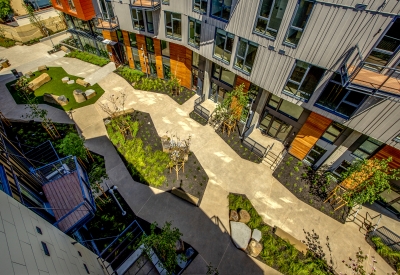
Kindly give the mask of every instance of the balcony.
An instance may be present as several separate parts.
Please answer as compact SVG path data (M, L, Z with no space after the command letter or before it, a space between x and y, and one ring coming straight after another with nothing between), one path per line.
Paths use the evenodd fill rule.
M112 31L118 29L119 25L118 17L116 16L107 18L102 15L96 15L95 20L94 18L94 23L96 27L96 28L101 29Z
M147 10L151 10L153 11L159 9L161 5L161 0L133 0L132 4L131 4L133 8L141 8Z
M55 225L62 231L66 233L73 232L78 229L95 216L93 215L96 210L94 199L91 192L87 174L78 163L76 157L69 156L34 170L34 174L42 180L43 184L42 188L56 219Z

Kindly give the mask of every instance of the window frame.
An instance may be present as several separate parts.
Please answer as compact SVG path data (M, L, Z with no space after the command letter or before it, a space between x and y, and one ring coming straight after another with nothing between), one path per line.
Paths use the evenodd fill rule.
M321 137L320 139L321 139L327 142L327 143L334 144L344 131L345 131L346 127L343 125L337 122L333 121L324 132ZM333 141L331 141L323 136L327 133L333 136L336 136L333 133L328 131L329 130L331 126L332 126L335 125L339 128L343 128L342 129L338 135L337 135Z
M234 45L235 35L217 27L215 30L214 41L213 54L213 58L214 58L221 61L228 65L229 65L232 58L233 52L230 51L226 49L227 43L228 43L228 39L232 39L232 45ZM229 60L224 59L217 56L215 54L216 43L217 39L216 39L218 34L219 34L223 35L220 33L218 33L218 30L225 32L224 41L224 46L223 50L224 54L226 52L230 53L230 57ZM224 55L225 57L225 54Z
M146 51L149 53L155 54L155 49L154 42L153 38L146 36L145 37ZM151 44L150 46L152 46L152 50L150 49L149 44Z
M233 66L236 69L247 75L250 75L252 71L253 65L250 69L250 72L245 71L242 67L241 69L238 65L236 65L238 58L243 60L243 67L247 67L246 64L246 60L247 58L250 45L253 44L253 46L256 46L256 53L258 50L258 44L247 39L245 39L241 37L239 37L239 40L237 44L235 58ZM244 57L242 57L238 55L241 41L246 41L246 48Z
M255 23L254 21L253 33L260 36L265 37L272 40L276 40L276 37L266 34L267 30L269 29L277 32L276 33L278 36L279 29L277 30L270 28L268 26L270 23L271 17L274 9L273 8L275 4L276 0L270 0L272 1L271 8L268 18L265 17L260 15L264 0L262 0L259 2L259 6L258 8ZM260 18L265 21L267 21L267 25L265 29L264 33L258 32L257 33L256 28L258 21ZM285 13L286 11L287 6L288 2L285 7ZM281 24L282 22L284 20L281 20Z
M35 228L37 233L41 235L43 235L42 231L40 227L36 226Z
M170 0L162 0L162 4L165 5L170 5Z
M182 41L182 14L174 12L168 11L164 11L165 27L165 36L168 38L176 40ZM174 26L173 22L175 21L179 21L181 29L180 36L181 37L175 37L174 34ZM166 24L167 20L167 13L170 13L171 18L170 19L171 23L171 27L170 27ZM179 15L180 16L179 20L178 18L174 18L173 14ZM172 34L173 35L169 35L167 31L167 29L170 29Z
M74 0L68 0L68 4L70 12L71 11L76 12L76 7L74 2L72 1Z
M87 274L90 274L90 272L86 264L84 263L83 263L85 270Z
M349 166L351 166L351 163L347 160L343 160L340 165L333 170L332 173L334 176L336 178L340 180L342 178L341 174L340 174L337 172L335 171L340 168L341 168L346 171L349 169L345 167L344 168L343 163L348 163Z
M142 70L140 60L139 51L138 53L138 48L134 47L131 47L132 56L135 69L139 70L140 71ZM134 59L136 55L138 59L138 61ZM135 50L135 54L134 52Z
M189 16L188 17L188 43L189 45L195 47L193 48L199 49L200 47L201 31L201 21ZM192 20L194 23L194 35L193 39L195 42L195 36L197 24L199 24L200 26L200 30L199 43L197 46L196 44L191 42L190 31L190 24Z
M56 5L60 7L64 7L63 6L60 0L56 0Z
M303 1L311 2L313 5L311 9L311 11L306 20L306 23L303 28L298 28L300 27L293 26L293 21L295 20L297 13L298 9L299 11L300 2L303 0L298 0L296 6L296 7L293 13L284 39L283 44L291 47L296 48L300 42L301 38L303 37L304 31L306 28L315 6L315 0L305 0ZM287 39L289 35L291 29L293 29L297 31L301 31L303 33L302 34L297 44L292 43L287 41Z
M12 192L8 181L6 171L3 165L1 163L0 165L0 183L2 186L3 192L4 192L9 195L12 196Z
M145 21L143 13L143 10L139 9L138 9L131 7L131 18L133 29L141 31L145 31ZM138 12L140 12L142 14L143 26L144 27L140 28L136 27L134 22L136 22L136 20L139 24L140 20L138 17ZM137 17L137 19L134 19L133 14L134 16L134 12Z
M373 138L369 137L361 143L355 150L351 152L351 155L357 158L358 159L363 159L365 158L353 153L356 152L358 150L368 155L369 156L364 159L368 159L376 153L385 143L379 141ZM376 149L373 151L371 153L361 148L361 146L365 144L367 142L369 142L373 144L377 145ZM376 141L380 142L378 143L374 142ZM379 144L380 143L382 144Z
M213 0L211 0L211 6L209 16L212 18L216 18L214 19L220 20L224 22L229 22L229 19L231 17L232 9L232 5L228 6L223 3L228 0L219 0L218 2L220 2L222 1L221 10L220 14L221 16L223 12L225 7L228 7L230 11L228 20L221 17L213 15L213 9L214 5L213 4Z
M160 43L161 55L164 57L166 57L170 58L170 48L169 41L163 40L160 39ZM168 55L165 55L163 52L163 48L162 43L164 42L168 44L168 47L165 48L168 48Z
M400 132L393 140L396 142L400 142Z
M319 145L318 144L314 144L312 148L309 151L305 157L303 161L304 161L309 164L313 167L315 167L319 160L320 161L322 157L328 150L323 148ZM319 154L319 158L315 160L314 158L309 156L309 155L311 152L315 152ZM314 149L315 146L317 146L323 150L325 151L322 153L321 153ZM307 158L307 157L313 159L314 161L314 163L311 163Z
M192 7L192 11L198 13L203 14L207 14L208 4L208 0L193 0L192 3L193 3ZM206 3L205 12L201 11L201 7L202 3ZM200 3L196 4L196 2L197 1ZM197 5L198 9L195 8Z
M50 252L49 251L46 243L42 241L41 240L42 247L45 255L50 256Z
M146 24L145 22L147 32L152 33L154 33L154 24L153 15L152 11L146 10L144 10L145 18ZM148 16L149 18L148 13L152 14L151 15L152 21L150 22L149 23ZM149 30L149 25L150 23L152 27L152 31Z
M230 87L233 87L236 81L236 74L228 69L216 63L213 63L211 73L211 77L216 80ZM234 74L234 79L232 84L230 84L222 80L222 76L223 70L229 71L229 72ZM214 76L214 72L217 68L215 67L218 66L220 67L220 71L219 76L218 78Z

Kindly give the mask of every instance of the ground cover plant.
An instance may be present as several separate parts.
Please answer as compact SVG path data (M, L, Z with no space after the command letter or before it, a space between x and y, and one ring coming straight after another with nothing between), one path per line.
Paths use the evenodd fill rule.
M4 37L0 37L0 47L3 47L8 48L14 46L16 42L15 41Z
M317 171L313 170L312 168L290 154L286 154L274 171L273 175L276 179L299 199L323 213L344 224L351 208L345 206L335 211L333 206L329 202L323 203L327 198L328 193L336 187L337 183L329 175L322 172L324 169Z
M71 51L71 52L65 55L65 57L75 58L92 64L102 67L109 63L111 61L110 60L90 53L79 51Z
M272 267L285 275L299 275L314 274L318 275L335 274L325 260L320 258L311 251L308 251L306 255L304 255L296 249L289 243L280 238L273 233L272 228L265 224L246 196L239 194L230 193L228 196L229 202L229 209L234 210L243 209L249 212L251 218L247 225L252 229L259 229L262 233L262 238L259 242L263 245L263 249L257 258L259 260Z
M47 71L43 72L35 72L34 76L28 79L29 82L38 77L43 73L47 73L51 78L51 80L43 85L32 93L28 94L29 98L31 99L35 98L37 104L48 104L54 107L68 111L92 104L96 102L104 93L104 91L97 83L91 86L86 88L76 83L72 84L63 83L61 79L64 77L69 77L72 81L77 79L79 77L67 74L63 68L59 67L49 67ZM63 106L48 103L43 101L43 96L45 93L49 93L60 96L60 95L64 95L68 98L69 102L67 105ZM91 89L96 90L96 96L81 103L77 103L73 95L73 90L78 89L84 91ZM17 81L17 79L6 84L7 87L17 104L24 104L28 103L26 97L12 87Z
M135 89L140 90L148 91L158 93L165 94L169 96L180 105L184 104L188 100L195 95L195 92L182 86L174 75L171 75L169 79L164 80L159 78L147 77L145 73L128 67L124 67L120 66L115 72L122 77L132 85Z
M393 249L385 244L380 237L370 234L366 236L366 240L377 252L394 270L396 270L397 274L400 274L400 251L393 250Z
M173 168L171 173L169 168L170 160L168 153L163 152L161 140L149 114L144 112L134 111L133 113L108 120L108 124L106 124L107 131L110 139L123 159L133 179L138 182L158 188L162 190L170 190L174 187L179 187L188 193L197 197L201 200L204 194L209 178L193 152L190 152L187 162L185 164L184 171L179 171L179 179L177 179L176 173ZM121 132L121 123L119 119L124 120L129 126L130 130L126 133Z

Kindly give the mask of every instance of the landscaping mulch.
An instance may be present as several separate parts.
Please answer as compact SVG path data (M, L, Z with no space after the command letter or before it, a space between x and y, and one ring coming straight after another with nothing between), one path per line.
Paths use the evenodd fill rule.
M237 125L234 130L230 133L230 136L228 136L227 132L223 133L221 128L216 131L217 134L235 151L240 157L244 159L258 164L262 162L262 159L261 159L255 154L242 144L242 140L240 139L239 132L240 126Z
M189 117L196 121L198 123L203 126L207 125L208 122L209 121L200 116L196 113L193 111L189 113Z
M295 157L287 153L286 155L274 171L273 175L278 181L298 198L302 201L334 219L342 223L345 223L351 209L346 206L334 211L334 207L329 202L325 203L324 202L327 198L328 193L336 187L337 183L334 180L326 181L320 172L315 171L310 167Z

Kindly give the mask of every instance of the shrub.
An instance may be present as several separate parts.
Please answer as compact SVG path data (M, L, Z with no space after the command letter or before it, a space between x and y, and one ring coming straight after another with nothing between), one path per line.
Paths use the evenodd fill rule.
M65 55L67 57L76 58L89 63L99 66L104 66L110 62L111 61L104 58L85 52L77 51L73 51Z
M13 40L6 38L4 38L0 37L0 46L3 47L8 48L14 46L16 42Z
M400 272L400 252L392 249L383 243L383 242L380 237L375 236L371 238L371 241L376 245L376 249L379 255L380 255L385 258L387 258L391 261L396 265L397 272Z
M118 68L117 72L124 78L130 82L138 82L145 74L142 72L138 70L132 69L128 67L125 66L123 67Z

